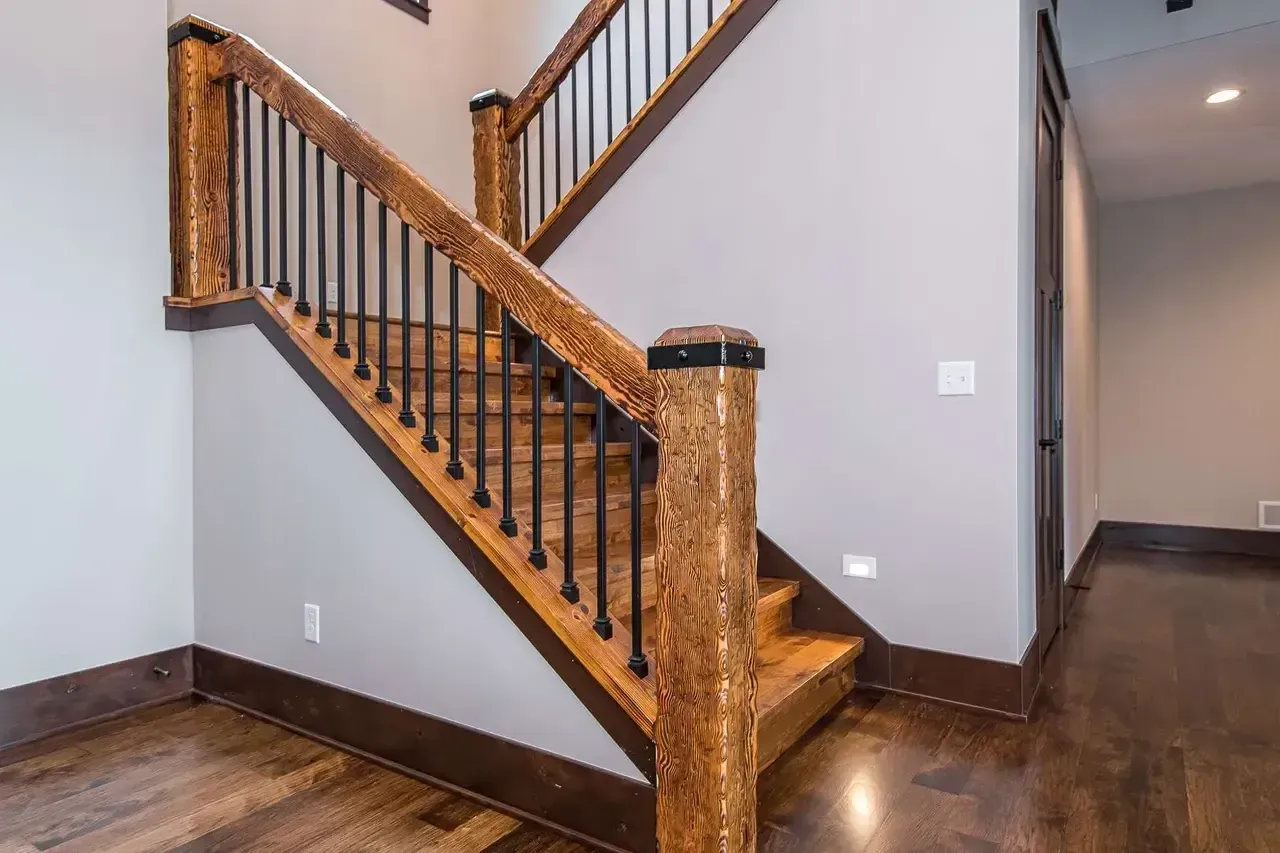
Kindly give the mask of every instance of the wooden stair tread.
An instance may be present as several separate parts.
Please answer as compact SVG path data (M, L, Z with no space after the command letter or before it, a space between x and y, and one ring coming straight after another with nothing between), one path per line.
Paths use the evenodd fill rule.
M574 442L573 449L575 462L590 462L596 459L596 444L589 442ZM565 448L562 442L545 443L542 449L542 457L544 464L551 461L563 461L565 457ZM516 464L531 464L533 459L533 445L519 445L512 448L511 461ZM627 442L607 442L605 446L606 458L630 457L631 444ZM503 459L502 447L486 447L486 461L488 465L501 464ZM473 449L462 452L463 459L472 463L475 459L477 454Z
M863 649L863 640L856 637L792 629L757 650L758 710L760 721L759 748L759 769L763 770L806 732L852 689L854 684L854 662Z
M594 517L597 505L595 493L574 499L574 519L586 516ZM564 500L548 500L543 503L542 517L544 522L564 520ZM605 506L610 511L629 508L631 504L630 489L623 492L606 495ZM651 485L641 485L641 505L649 505L656 503L656 489Z
M759 595L757 601L757 617L762 618L766 614L781 607L798 596L800 592L800 582L769 578L759 578L758 583ZM646 653L651 654L656 647L656 627L657 609L656 604L651 604L642 611L643 636L642 641ZM655 560L657 557L648 557L645 561Z
M440 357L438 353L433 362L436 378L449 377L450 363L446 357ZM533 377L532 365L514 362L510 365L512 377ZM425 372L426 368L425 354L411 353L410 368L414 373ZM478 374L477 360L462 358L459 364L459 374ZM502 373L500 362L486 360L486 377L501 379ZM403 366L398 358L388 364L389 370L397 371L402 370ZM556 376L556 371L551 368L543 368L543 377L550 380ZM370 353L370 363L376 363L374 356L376 349Z
M533 416L533 400L521 400L513 398L511 410L513 415ZM543 401L541 407L543 416L557 415L563 416L565 409L565 403L552 401ZM473 397L459 397L459 414L473 414L477 413L477 399ZM439 415L451 412L450 400L447 395L435 397L435 413ZM485 410L487 415L500 415L504 412L501 399L496 400L486 399ZM591 415L595 413L595 405L586 403L574 403L574 415ZM419 396L415 395L415 406L419 412L425 412L425 401L421 401Z

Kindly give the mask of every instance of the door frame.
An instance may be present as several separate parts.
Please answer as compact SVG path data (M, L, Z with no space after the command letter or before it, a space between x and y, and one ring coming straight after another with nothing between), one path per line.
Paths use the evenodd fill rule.
M1050 11L1043 8L1038 14L1037 38L1036 163L1035 241L1037 254L1035 273L1030 284L1034 301L1035 395L1035 426L1032 437L1035 463L1035 488L1032 494L1035 535L1036 591L1035 605L1039 658L1043 661L1064 624L1063 603L1065 595L1065 478L1064 413L1065 374L1063 320L1064 287L1063 276L1063 152L1067 102L1070 96L1064 73L1059 46ZM1057 282L1056 318L1050 320L1056 339L1050 346L1055 350L1046 369L1057 374L1042 384L1042 297L1040 291L1040 224L1044 205L1055 201L1053 276ZM1046 387L1052 389L1056 380L1058 421L1050 438L1057 443L1049 452L1053 459L1049 470L1058 472L1049 482L1052 532L1048 543L1043 542L1040 500L1046 493L1042 460L1041 406ZM1050 200L1041 193L1040 170L1042 123L1047 116L1050 120L1057 148L1053 171L1056 184ZM1042 611L1046 596L1056 591L1056 612L1047 624Z

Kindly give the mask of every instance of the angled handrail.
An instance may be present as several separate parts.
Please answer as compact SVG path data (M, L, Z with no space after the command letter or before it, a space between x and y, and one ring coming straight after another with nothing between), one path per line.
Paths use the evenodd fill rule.
M653 425L657 406L656 384L648 372L643 351L481 223L444 196L415 171L287 67L244 35L233 35L210 48L210 79L238 78L315 143L398 216L455 263L467 275L636 420Z

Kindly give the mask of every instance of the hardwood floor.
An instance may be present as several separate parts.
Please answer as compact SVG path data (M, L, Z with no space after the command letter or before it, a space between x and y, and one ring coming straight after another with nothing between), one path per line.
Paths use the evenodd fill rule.
M898 697L856 692L774 765L760 783L761 850L776 853L843 851L1071 851L1280 851L1280 563L1258 559L1107 549L1049 664L1046 684L1032 724L1015 724ZM404 850L577 853L583 846L218 706L160 708L0 754L0 853L95 851L307 851Z

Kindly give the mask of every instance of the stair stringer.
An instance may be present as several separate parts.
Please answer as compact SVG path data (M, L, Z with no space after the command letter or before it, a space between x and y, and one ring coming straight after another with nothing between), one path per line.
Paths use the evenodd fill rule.
M304 317L295 317L289 300L254 289L238 291L194 302L170 299L165 320L170 329L193 331L254 324L475 578L649 782L656 778L652 722L657 712L651 685L641 681L624 666L629 637L621 636L607 644L590 631L590 616L554 595L542 596L538 586L545 581L520 552L519 539L508 540L497 530L495 514L491 532L484 527L490 521L469 498L475 483L449 481L441 466L416 464L416 455L425 453L418 443L419 436L396 422L397 406L378 403L348 370L342 371L330 365L332 341L314 334ZM583 631L574 631L574 622L581 622ZM558 566L551 566L546 571L553 577Z

